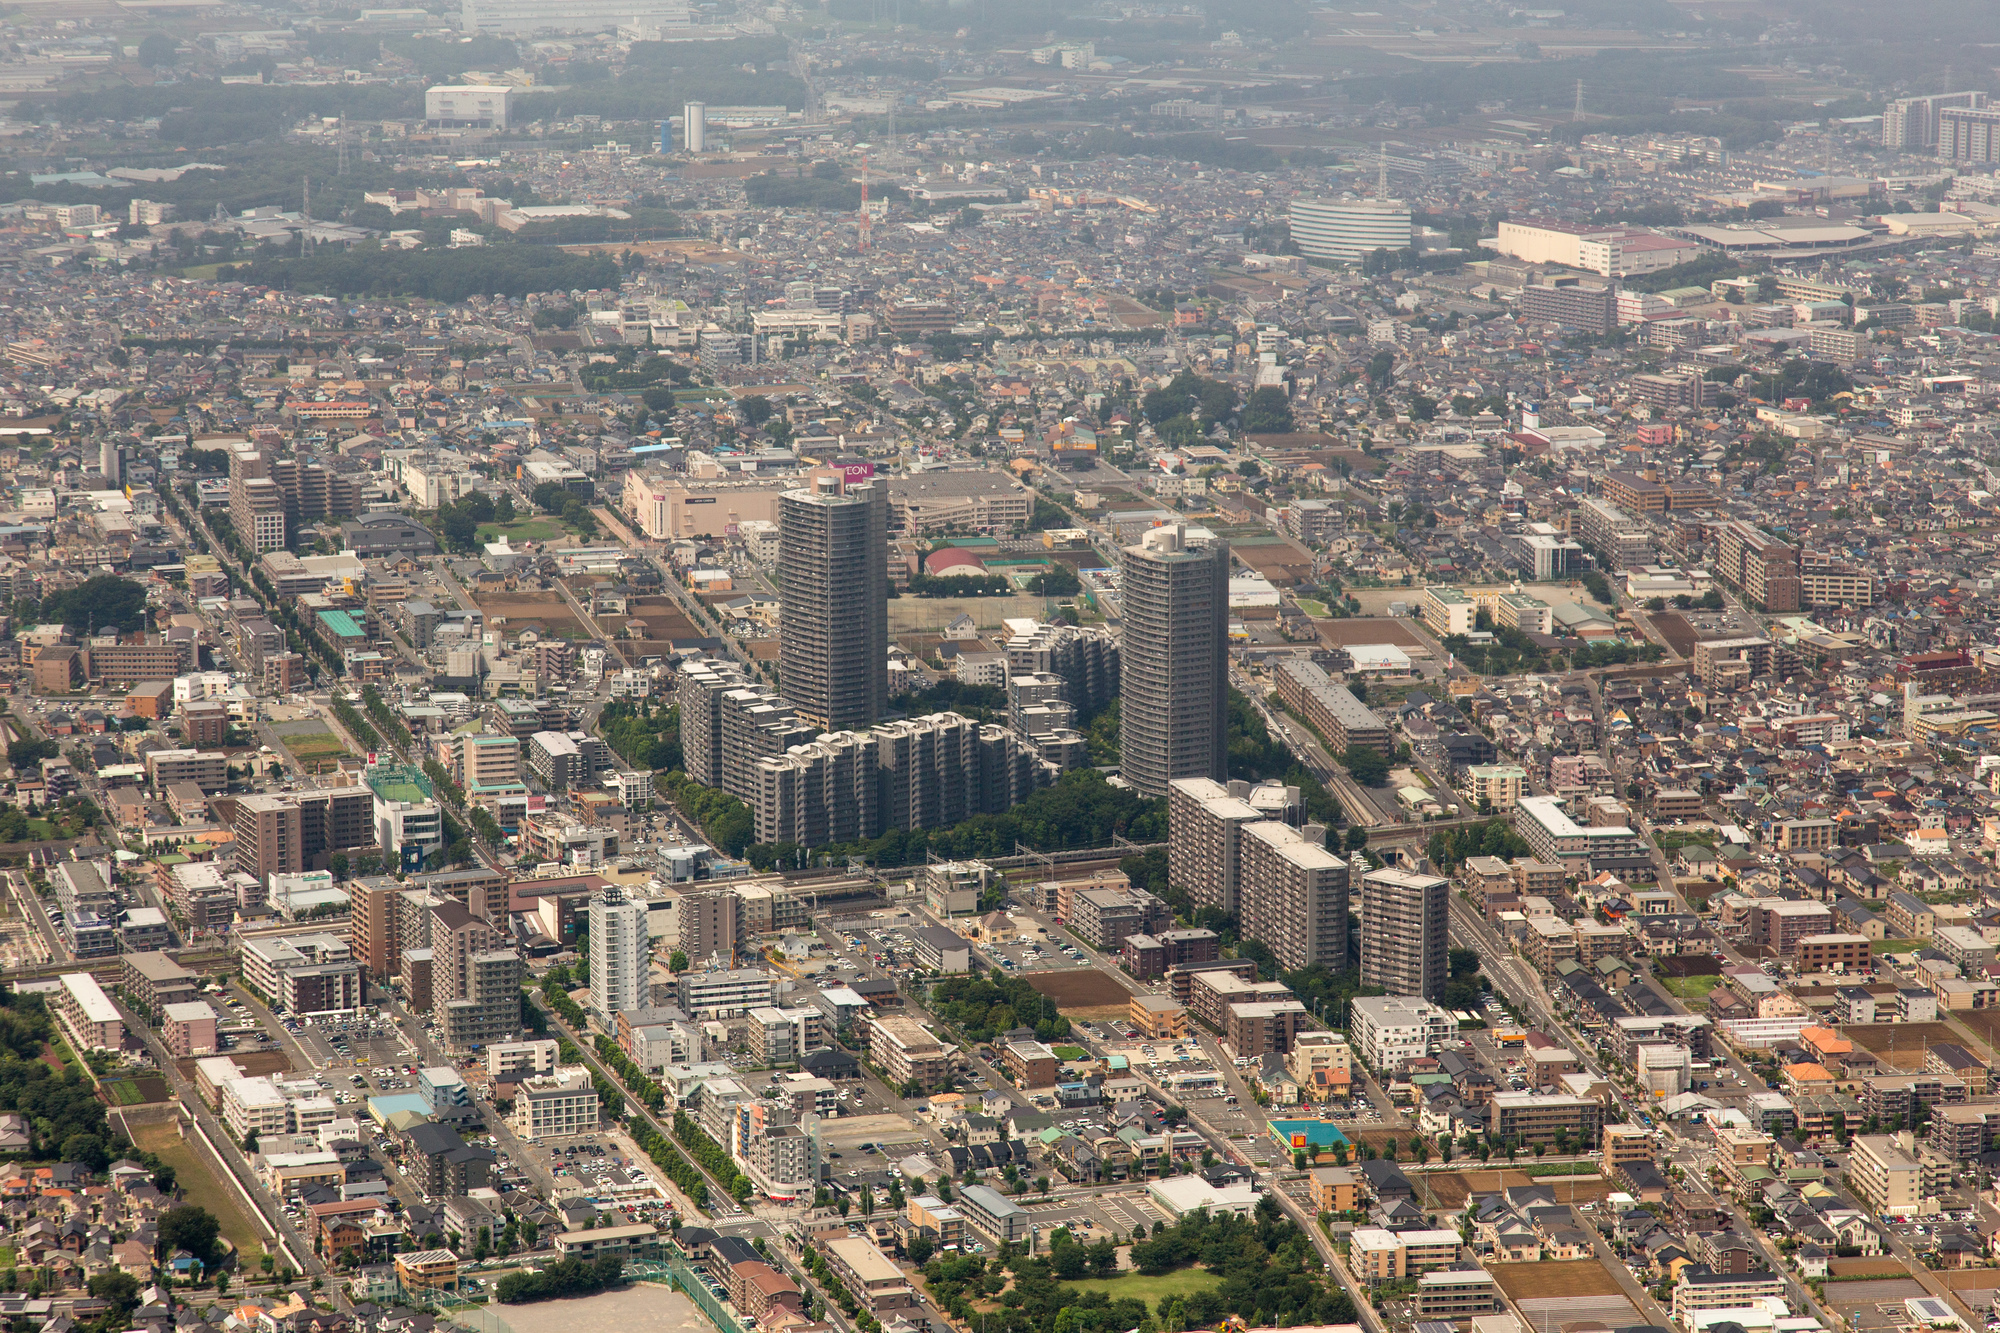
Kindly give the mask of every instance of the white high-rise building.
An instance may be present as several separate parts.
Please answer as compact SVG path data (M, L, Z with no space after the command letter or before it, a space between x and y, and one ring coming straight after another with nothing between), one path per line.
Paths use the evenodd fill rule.
M588 938L592 1002L601 1019L609 1026L616 1012L645 1008L647 993L647 972L650 960L647 906L642 902L628 898L621 886L608 885L588 903Z
M1412 246L1412 213L1409 204L1399 200L1301 198L1292 200L1288 217L1292 239L1307 256L1353 261L1362 259L1378 249L1393 253Z

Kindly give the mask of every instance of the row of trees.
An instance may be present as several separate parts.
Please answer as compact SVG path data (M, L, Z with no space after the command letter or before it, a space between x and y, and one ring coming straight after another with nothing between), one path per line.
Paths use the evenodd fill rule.
M678 704L658 710L644 699L636 704L619 699L606 704L599 717L599 733L611 748L633 766L664 773L680 768L683 758L679 729Z
M503 1276L495 1287L499 1302L512 1304L595 1294L616 1285L622 1280L623 1259L612 1255L601 1255L592 1259L562 1258L539 1271L519 1270Z
M673 1135L716 1180L728 1180L731 1195L739 1202L746 1199L754 1188L753 1182L739 1171L729 1152L718 1145L684 1112L676 1112L673 1122Z
M650 1110L657 1113L664 1108L665 1093L608 1035L598 1034L594 1043L599 1058L617 1074L628 1090Z

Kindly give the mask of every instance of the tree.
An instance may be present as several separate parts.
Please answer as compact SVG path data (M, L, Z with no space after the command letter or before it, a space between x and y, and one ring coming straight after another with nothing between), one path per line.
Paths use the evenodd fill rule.
M100 575L72 588L53 594L42 601L40 616L46 622L78 626L88 631L116 628L122 632L139 631L147 626L146 593L142 585L114 575Z
M110 1271L91 1278L88 1287L91 1296L107 1301L121 1319L136 1307L140 1288L139 1280L133 1275L122 1271Z
M738 405L748 422L753 428L761 426L772 417L775 409L769 399L761 395L750 395L741 400Z
M1295 427L1288 397L1282 388L1267 386L1254 390L1247 403L1244 414L1244 430L1253 434L1265 434L1290 433Z
M920 1235L912 1235L906 1246L906 1252L913 1264L921 1268L930 1258L935 1251L935 1243L927 1237Z
M219 1243L220 1225L216 1218L199 1205L181 1204L170 1209L161 1217L158 1228L158 1247L161 1258L165 1259L178 1251L185 1251L201 1262L206 1270L218 1267L221 1259Z
M1366 786L1380 786L1388 777L1388 761L1373 747L1358 745L1348 745L1342 756L1342 762L1357 783Z
M164 34L155 33L147 36L139 45L138 59L141 64L153 67L171 67L178 62L178 43Z
M676 950L671 953L667 964L670 972L677 974L686 971L689 965L689 959L685 952Z

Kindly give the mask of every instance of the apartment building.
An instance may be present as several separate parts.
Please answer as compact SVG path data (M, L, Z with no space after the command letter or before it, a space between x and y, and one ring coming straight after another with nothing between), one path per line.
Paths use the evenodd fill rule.
M199 788L205 796L227 788L227 755L219 750L174 749L149 752L145 758L147 781L155 792L164 793L171 787L187 783Z
M1861 1135L1851 1141L1848 1178L1858 1199L1878 1214L1914 1214L1920 1210L1923 1193L1923 1170L1911 1151L1906 1150L1895 1135Z
M1242 825L1237 831L1240 841L1241 888L1237 895L1243 932L1268 944L1286 971L1318 965L1339 970L1348 957L1349 865L1324 847L1324 829L1314 824L1299 830L1279 821L1263 820Z
M124 1036L123 1022L116 1008L94 977L88 973L64 973L59 978L58 988L50 993L51 1007L66 1037L78 1052L102 1050L114 1053L122 1049Z
M1512 825L1527 843L1538 861L1561 865L1578 878L1605 869L1626 878L1652 878L1651 852L1642 838L1624 825L1580 825L1564 810L1562 797L1524 796L1517 801Z
M128 998L144 1008L157 1012L163 1011L167 1005L192 1001L198 994L203 978L181 966L162 951L126 952L121 958L120 985Z
M1421 1229L1393 1232L1377 1227L1358 1227L1350 1233L1350 1271L1358 1278L1373 1285L1400 1280L1434 1270L1450 1267L1458 1262L1463 1243L1458 1231L1449 1229Z
M882 1071L891 1087L914 1085L930 1090L942 1085L949 1071L949 1059L942 1045L913 1019L900 1015L876 1015L870 1025L870 1058Z
M1601 554L1614 572L1651 564L1653 555L1653 538L1651 532L1638 520L1615 503L1594 497L1580 497L1576 509L1577 531L1583 543Z
M1349 747L1357 745L1374 750L1386 759L1395 752L1388 723L1343 685L1333 680L1320 665L1305 659L1292 658L1279 661L1273 674L1281 701L1320 733L1337 757Z
M1481 810L1489 809L1497 813L1511 811L1530 790L1526 770L1516 765L1491 764L1487 765L1469 765L1464 768L1460 792L1467 802Z
M1802 604L1799 550L1764 533L1743 520L1727 520L1716 528L1714 574L1742 591L1745 597L1772 613L1798 611Z
M858 1303L877 1319L896 1311L917 1308L918 1302L916 1292L899 1267L892 1261L867 1236L845 1236L827 1242L820 1250L829 1268ZM978 1187L969 1187L961 1192L961 1198Z
M1369 1068L1385 1074L1402 1060L1431 1054L1458 1030L1449 1013L1435 1004L1409 994L1355 998L1350 1007L1350 1030L1355 1052Z
M1441 998L1446 980L1447 927L1449 880L1384 866L1362 876L1360 953L1363 984L1380 987L1392 996L1412 996L1434 1001Z
M1027 1210L987 1185L969 1185L959 1191L959 1206L972 1228L994 1245L1026 1243L1029 1237L1032 1219Z
M517 1084L510 1124L514 1132L528 1142L595 1134L600 1126L601 1101L588 1071L580 1067L560 1068L549 1074L530 1076Z
M1476 627L1478 605L1459 588L1448 586L1426 586L1419 609L1424 623L1435 634L1442 637L1469 635Z
M1520 1145L1553 1144L1559 1132L1565 1132L1568 1139L1583 1144L1593 1143L1599 1138L1603 1127L1603 1104L1592 1098L1530 1092L1496 1093L1491 1104L1493 1133L1502 1142L1510 1140Z

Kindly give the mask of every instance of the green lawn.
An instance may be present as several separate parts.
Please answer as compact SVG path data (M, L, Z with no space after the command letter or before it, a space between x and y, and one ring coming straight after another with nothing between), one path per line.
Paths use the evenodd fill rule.
M1926 947L1926 942L1920 939L1886 939L1872 943L1872 952L1876 954L1902 954L1911 953Z
M1310 617L1317 618L1330 618L1330 611L1326 604L1316 600L1304 598L1297 598L1297 604L1302 611Z
M509 524L488 523L479 526L476 539L482 543L491 542L503 535L515 541L527 541L544 542L561 539L569 530L553 518L529 517L519 518Z
M1692 1001L1704 998L1713 989L1726 979L1720 974L1682 977L1657 976L1655 980L1673 995L1685 1001Z
M184 1191L187 1202L203 1207L220 1222L222 1233L249 1265L263 1250L261 1234L240 1206L234 1192L211 1170L193 1146L183 1140L172 1124L133 1125L133 1135L137 1146L155 1154L175 1170L177 1186Z
M1087 1049L1076 1046L1057 1046L1052 1048L1054 1054L1059 1060L1068 1061L1084 1060L1088 1054Z
M145 1100L144 1095L135 1082L129 1079L123 1079L105 1083L104 1087L111 1094L117 1105L123 1106L142 1104Z
M1129 1273L1111 1279L1092 1279L1062 1284L1086 1291L1104 1291L1110 1299L1135 1298L1143 1301L1152 1309L1161 1298L1187 1294L1208 1289L1220 1285L1221 1279L1217 1274L1198 1268L1186 1268L1155 1277Z

